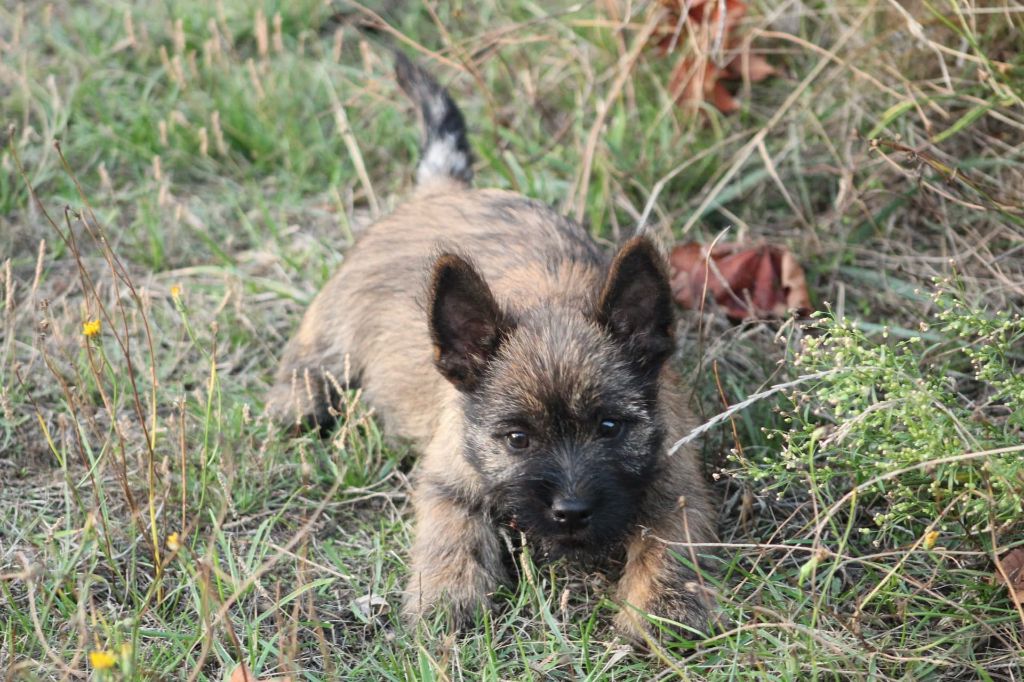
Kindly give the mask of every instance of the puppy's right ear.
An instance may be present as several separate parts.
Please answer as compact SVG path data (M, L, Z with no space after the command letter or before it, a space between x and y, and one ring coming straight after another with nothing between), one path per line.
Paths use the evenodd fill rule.
M476 388L489 360L493 357L506 331L505 320L486 282L470 263L455 254L443 254L435 262L429 295L428 313L430 334L434 347L435 366L459 391L470 392Z

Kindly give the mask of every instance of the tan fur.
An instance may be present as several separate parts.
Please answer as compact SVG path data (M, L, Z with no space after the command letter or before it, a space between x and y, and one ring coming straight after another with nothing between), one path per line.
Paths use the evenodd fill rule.
M477 499L481 489L480 473L465 460L462 405L460 392L438 372L424 309L431 263L442 249L470 256L502 309L518 315L543 306L565 309L570 331L585 332L608 272L607 260L579 227L536 202L498 190L473 190L454 182L422 186L412 199L372 226L345 258L344 265L317 296L285 350L267 406L282 422L291 423L297 417L325 416L323 371L342 379L347 355L353 376L391 436L410 440L421 454L414 497L416 528L404 609L414 621L444 604L460 621L487 602L498 585L509 578L502 558L504 546L486 514L458 501ZM704 619L703 597L686 592L685 583L694 579L655 537L674 542L711 542L714 513L695 452L685 449L664 462L663 471L645 497L639 523L623 543L627 560L616 594L624 606L616 623L634 635L644 626L635 609L656 612L700 628ZM694 422L670 370L662 370L660 401L668 444L687 432ZM567 335L567 344L551 362L572 360L582 377L603 375L602 359L572 346L577 336ZM522 372L538 371L533 349L524 346ZM676 508L681 495L687 499L684 510ZM586 401L584 388L575 399Z

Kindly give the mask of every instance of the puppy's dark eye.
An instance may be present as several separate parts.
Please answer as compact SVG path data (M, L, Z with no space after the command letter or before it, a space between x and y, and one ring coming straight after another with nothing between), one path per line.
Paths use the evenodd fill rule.
M524 450L530 446L530 438L525 432L511 432L505 435L506 442L511 449L518 450Z
M623 431L623 422L611 419L603 419L598 426L598 436L601 438L610 439L617 438Z

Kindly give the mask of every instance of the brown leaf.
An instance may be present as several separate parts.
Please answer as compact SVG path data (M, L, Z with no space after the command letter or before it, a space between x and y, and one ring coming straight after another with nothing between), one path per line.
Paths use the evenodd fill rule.
M691 107L695 109L705 100L705 88L708 75L713 75L713 64L702 68L692 56L687 56L680 59L670 77L669 88L670 93L676 93L676 103L683 107Z
M781 249L779 270L781 287L786 294L786 304L787 308L799 310L806 314L813 310L806 282L805 272L790 251Z
M696 110L702 102L708 102L724 113L730 113L740 109L740 103L720 81L724 79L746 78L751 82L758 82L775 73L774 69L763 57L749 54L750 44L736 34L736 30L747 11L747 4L739 0L693 0L682 7L676 0L661 0L661 4L669 9L655 43L663 55L678 49L684 54L672 72L669 84L670 92L676 93L676 103L682 107ZM730 50L738 48L742 52L723 67L715 64L710 54L716 45L723 45ZM680 16L680 11L684 6L687 10L686 16ZM680 30L683 23L686 29Z
M761 254L754 250L738 251L730 251L723 245L719 245L712 251L713 269L712 292L716 298L729 295L730 291L736 292L750 289L754 286L756 273Z
M763 56L750 54L748 49L746 54L742 53L737 56L726 66L725 71L728 78L743 78L754 83L760 82L775 74L776 70Z
M711 1L703 0L694 0L689 5L688 19L693 22L714 27L716 31L723 27L727 35L747 13L747 5L740 0L726 0L721 4L716 0ZM672 7L671 0L662 3L678 11L678 4ZM723 23L721 11L724 4L725 18Z
M732 113L736 111L740 108L740 103L728 90L722 83L716 81L708 100L711 104L724 113Z
M706 246L692 242L676 246L670 255L671 283L675 300L684 308L700 309L706 293L712 301L723 307L727 316L737 321L750 317L783 317L794 309L801 315L807 315L812 310L803 270L789 251L782 247L770 245L752 246L740 244L716 244L708 255Z
M755 278L755 282L751 292L754 309L758 310L775 312L777 300L784 299L784 293L777 284L778 279L777 272L774 265L771 251L763 249L760 255Z
M995 574L998 581L1006 585L1011 599L1019 606L1024 607L1024 547L1017 547L1000 558L999 563L1002 570L997 567Z

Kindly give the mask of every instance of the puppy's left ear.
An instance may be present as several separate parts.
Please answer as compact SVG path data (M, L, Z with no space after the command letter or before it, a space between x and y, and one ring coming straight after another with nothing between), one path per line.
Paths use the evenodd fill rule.
M599 321L604 324L611 334L624 345L626 351L644 374L655 375L675 348L674 331L674 314L672 294L665 260L651 241L643 237L635 237L623 246L614 259L599 299L598 310Z

